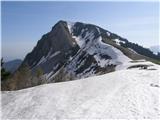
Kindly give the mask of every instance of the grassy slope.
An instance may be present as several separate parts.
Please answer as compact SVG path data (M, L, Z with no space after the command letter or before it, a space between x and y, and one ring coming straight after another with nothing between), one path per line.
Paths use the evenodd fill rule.
M152 62L156 64L159 64L160 66L160 61L159 61L155 59L150 58L139 54L137 54L133 52L127 48L117 45L114 41L111 40L106 38L107 37L103 37L103 42L104 42L113 46L120 50L127 56L133 60L137 60L144 59Z

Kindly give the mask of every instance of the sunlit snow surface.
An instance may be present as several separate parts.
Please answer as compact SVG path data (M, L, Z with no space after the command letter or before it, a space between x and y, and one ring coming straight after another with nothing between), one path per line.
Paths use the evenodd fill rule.
M56 83L43 85L18 91L8 92L7 91L2 93L2 118L5 119L101 119L139 119L160 119L160 101L159 97L160 93L160 86L159 81L160 75L159 73L160 67L149 62L142 61L138 63L130 63L130 65L142 64L154 65L145 70L136 68L132 69L126 69L117 71L103 75L80 80L72 81L68 82Z

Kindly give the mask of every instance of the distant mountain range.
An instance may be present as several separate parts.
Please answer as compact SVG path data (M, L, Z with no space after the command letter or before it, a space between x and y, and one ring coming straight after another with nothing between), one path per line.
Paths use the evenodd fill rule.
M12 73L16 71L22 62L22 60L20 59L16 59L14 60L10 60L12 61L5 62L3 66L7 71Z
M42 37L34 48L31 53L27 54L27 55L22 63L21 67L25 65L29 66L30 70L34 73L36 71L41 68L45 77L45 83L56 82L60 82L72 80L94 76L103 74L121 69L127 66L127 64L131 61L143 59L154 62L159 64L160 59L160 55L155 55L152 51L137 44L130 42L126 39L121 37L120 36L93 24L89 24L78 22L69 22L61 20L53 27L51 31L44 35ZM17 89L28 87L26 85L26 81L22 80L20 82L16 82Z
M151 46L150 49L154 54L158 54L159 53L160 55L160 45L155 45L157 46Z

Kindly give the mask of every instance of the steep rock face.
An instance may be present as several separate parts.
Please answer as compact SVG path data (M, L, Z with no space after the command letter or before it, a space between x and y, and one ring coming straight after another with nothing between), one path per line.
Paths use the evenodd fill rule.
M77 47L74 43L73 45L73 40L71 35L69 33L66 22L62 21L59 21L52 29L50 32L44 35L43 36L38 42L36 46L31 53L28 54L24 60L23 64L26 64L30 66L30 68L34 70L34 69L39 68L39 67L43 69L45 73L47 73L51 71L55 71L61 67L67 60L69 56L74 54L75 53L73 52L78 50L78 45Z

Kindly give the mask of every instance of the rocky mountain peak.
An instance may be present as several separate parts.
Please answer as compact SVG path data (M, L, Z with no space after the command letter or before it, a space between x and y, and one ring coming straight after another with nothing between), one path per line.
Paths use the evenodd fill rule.
M25 58L20 67L27 64L34 74L40 67L43 71L43 75L45 78L45 83L56 82L61 82L65 81L78 79L103 74L121 69L126 68L130 61L135 60L144 59L158 63L160 57L153 54L153 52L134 43L129 42L127 39L120 37L120 36L93 24L89 24L78 22L69 22L61 20L52 27L51 31L44 35L42 37L34 48ZM21 85L21 88L26 87L24 83L24 86ZM43 82L39 84L43 84Z

